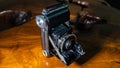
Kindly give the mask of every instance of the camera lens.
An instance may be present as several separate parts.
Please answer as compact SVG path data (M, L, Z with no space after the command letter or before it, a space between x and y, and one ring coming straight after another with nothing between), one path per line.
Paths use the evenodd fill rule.
M68 50L72 48L74 46L75 42L75 38L72 36L73 37L69 37L64 44L63 50Z
M72 47L75 43L76 42L72 39L68 40L67 40L65 44L65 48L68 49L72 48Z

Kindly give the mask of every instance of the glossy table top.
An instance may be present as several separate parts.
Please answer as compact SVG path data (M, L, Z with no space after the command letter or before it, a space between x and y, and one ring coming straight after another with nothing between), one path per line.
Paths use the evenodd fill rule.
M59 59L54 56L49 58L44 57L42 53L41 42L40 30L39 29L35 22L35 19L32 20L22 25L14 27L11 28L3 31L0 31L0 68L120 68L120 24L116 22L120 20L116 19L118 17L117 14L118 10L112 10L111 12L107 13L110 9L114 9L113 8L99 7L104 5L98 4L97 8L98 7L101 9L97 9L95 4L95 7L93 7L94 3L93 1L92 9L95 10L96 8L96 13L101 13L97 15L105 16L103 17L110 19L107 21L111 22L108 24L100 25L96 25L89 31L84 31L79 33L81 34L78 34L79 42L83 47L84 51L85 49L86 54L80 58L80 59L68 66L67 66L60 61ZM42 1L41 1L40 5L39 3L25 6L26 5L17 5L10 8L15 9L24 9L31 10L36 13L40 13L44 7L48 4L52 4L57 2L51 1L51 2L46 4L46 2ZM70 5L70 9L72 12L72 14L75 14L74 10L74 8L78 8L79 7L76 7L71 4ZM115 12L116 14L111 17L108 15L112 13ZM99 11L103 9L107 12L106 13L102 13L104 11ZM114 20L112 19L115 19L115 22L113 23ZM74 17L74 15L72 16L71 14L71 17ZM77 9L75 11L79 11ZM95 3L97 3L96 1ZM118 14L119 16L119 13ZM106 16L107 15L109 16Z

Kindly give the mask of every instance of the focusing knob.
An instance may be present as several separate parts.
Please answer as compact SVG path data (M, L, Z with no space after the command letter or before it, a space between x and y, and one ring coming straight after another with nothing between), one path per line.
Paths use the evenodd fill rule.
M42 51L42 52L45 57L50 57L52 55L49 53L45 50Z

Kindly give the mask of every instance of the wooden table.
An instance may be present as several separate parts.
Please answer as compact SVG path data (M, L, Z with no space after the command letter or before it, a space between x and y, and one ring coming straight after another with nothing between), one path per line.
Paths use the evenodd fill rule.
M3 31L0 31L0 68L120 68L120 25L118 22L120 21L118 18L120 15L119 10L116 10L113 8L102 5L96 1L95 2L91 2L90 10L91 10L100 16L102 16L108 19L108 24L103 24L95 25L91 30L87 31L80 32L79 34L77 33L79 41L79 42L83 47L84 51L85 49L86 54L80 58L80 59L68 66L64 65L61 61L54 56L50 58L48 58L44 57L42 53L41 42L40 30L39 29L35 22L35 19L32 20L22 25L14 27L11 28ZM52 1L48 3L40 1L42 2L30 5L17 5L10 8L15 9L24 9L31 10L36 13L40 13L45 6L49 4L50 5L57 2ZM71 13L75 14L75 10L73 9L80 7L76 7L71 4L70 3L70 7ZM97 6L96 4L97 2ZM76 11L77 13L77 10ZM94 10L96 11L93 11Z

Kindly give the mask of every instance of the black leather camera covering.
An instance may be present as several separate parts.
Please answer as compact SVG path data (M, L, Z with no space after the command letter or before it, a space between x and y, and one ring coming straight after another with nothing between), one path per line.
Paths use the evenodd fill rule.
M66 23L64 22L69 21L70 17L68 16L70 16L70 12L66 4L63 3L62 5L61 4L62 3L58 4L57 4L53 6L48 7L45 9L46 13L47 18L48 16L49 24L48 22L49 29L56 27L61 24ZM65 6L63 7L61 9L61 5L62 6ZM52 11L53 11L53 12L52 13ZM60 7L60 8L59 8L59 7Z

